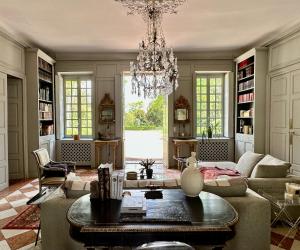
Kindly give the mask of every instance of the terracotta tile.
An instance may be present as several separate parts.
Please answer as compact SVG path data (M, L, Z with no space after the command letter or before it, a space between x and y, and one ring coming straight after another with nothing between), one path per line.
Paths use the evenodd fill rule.
M0 241L4 240L5 238L1 231L0 232Z
M299 229L296 233L296 234L294 238L296 240L300 241L300 231Z
M21 192L24 193L38 190L34 187L27 187L29 188L20 189Z
M11 249L14 250L18 249L31 243L35 241L36 235L36 234L33 230L29 230L31 231L25 232L25 233L14 236L7 239L6 240Z
M12 206L8 203L4 203L6 204L0 204L0 211L6 210L11 208Z
M27 198L28 197L23 194L18 194L16 195L6 197L6 200L11 201L15 201L21 199Z
M274 246L278 246L279 242L282 240L284 236L283 235L272 232L271 233L271 244L276 245ZM280 247L288 250L291 249L293 243L293 239L289 238L287 238L282 242Z
M25 210L28 206L29 205L23 205L21 206L13 208L18 212L18 214Z
M10 216L12 217L8 217L4 219L0 220L0 229L2 229L4 225L5 225L10 221L16 217L17 216Z

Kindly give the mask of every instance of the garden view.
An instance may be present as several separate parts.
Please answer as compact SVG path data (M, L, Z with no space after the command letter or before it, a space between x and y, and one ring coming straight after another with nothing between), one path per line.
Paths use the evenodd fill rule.
M136 95L131 93L131 81L130 77L124 77L124 128L125 162L135 162L147 158L155 159L157 161L161 161L163 157L163 142L162 138L164 110L164 99L161 95L154 99L145 99Z

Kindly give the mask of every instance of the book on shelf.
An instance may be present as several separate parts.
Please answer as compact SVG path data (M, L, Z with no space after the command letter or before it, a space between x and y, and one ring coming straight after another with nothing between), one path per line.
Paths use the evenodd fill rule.
M117 198L118 200L122 200L123 189L124 181L125 174L124 172L120 172L118 175L118 181L117 194Z
M99 185L98 183L99 187L99 199L103 201L104 199L104 175L103 168L98 167L98 179Z
M109 168L103 168L103 172L104 184L104 200L110 199L110 175Z
M51 101L50 94L50 88L48 87L44 88L40 88L39 91L39 99L47 101Z
M114 171L111 175L110 180L110 198L113 199L117 199L118 182L118 172Z
M121 200L122 198L123 193L124 177L125 176L124 172L119 171L117 170L118 171L113 171L111 175L110 182L110 194L111 199L116 199Z

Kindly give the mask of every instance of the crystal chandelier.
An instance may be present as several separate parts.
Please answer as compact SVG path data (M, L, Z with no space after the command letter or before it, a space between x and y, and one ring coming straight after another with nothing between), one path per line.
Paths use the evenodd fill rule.
M163 13L172 14L177 13L176 8L187 0L114 0L121 3L130 10L128 10L128 15L138 14L142 16L147 25L147 31L145 39L139 44L139 53L136 61L130 63L130 73L132 77L132 93L140 95L143 93L144 98L148 97L152 98L158 95L168 95L174 91L178 86L178 74L177 59L174 55L173 50L166 47L165 39L161 27Z

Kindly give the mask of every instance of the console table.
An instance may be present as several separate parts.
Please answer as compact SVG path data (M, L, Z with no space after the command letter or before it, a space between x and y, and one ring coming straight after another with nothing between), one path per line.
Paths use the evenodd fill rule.
M134 247L147 242L158 241L180 241L195 246L203 245L212 247L212 249L222 249L226 241L234 237L234 233L233 226L238 222L238 215L234 208L224 199L216 195L205 192L201 192L200 196L195 198L189 198L184 195L181 189L165 189L163 192L163 201L172 201L181 202L185 208L191 219L191 223L186 224L177 222L168 223L158 222L125 222L120 222L120 213L121 201L117 200L109 200L102 202L90 202L89 194L81 197L72 204L67 213L67 219L70 224L70 234L73 239L84 243L86 248L92 248L98 246L129 246ZM139 192L143 192L143 190L127 190L134 194ZM150 200L152 203L159 200Z
M113 169L117 168L116 167L116 151L120 141L120 139L115 139L111 140L96 140L94 141L95 145L95 163L96 167L100 164L101 158L102 149L103 147L107 147L109 151L109 153L112 148L112 157ZM108 161L110 157L110 153L108 155Z
M173 139L174 152L174 156L173 157L175 160L180 158L181 157L181 153L180 151L182 146L184 145L188 145L189 147L189 152L196 152L197 154L197 148L198 140L196 139ZM179 161L177 163L177 168L183 170L181 165ZM188 158L190 156L189 154Z

